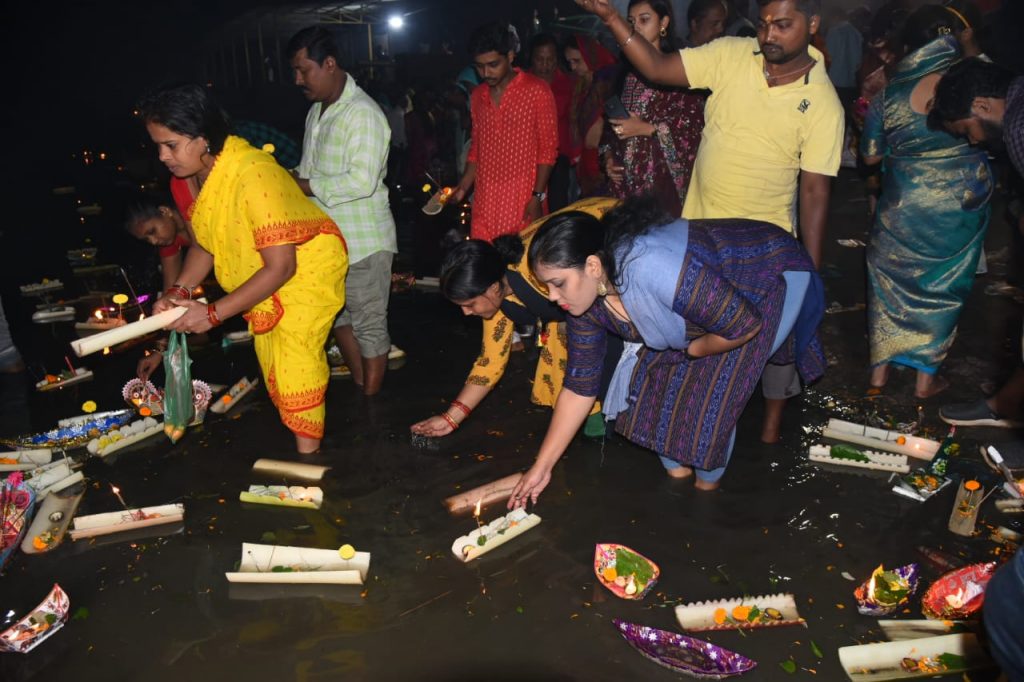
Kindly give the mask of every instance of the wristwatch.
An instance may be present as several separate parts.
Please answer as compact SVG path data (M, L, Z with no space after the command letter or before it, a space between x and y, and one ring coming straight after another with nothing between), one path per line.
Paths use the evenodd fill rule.
M539 191L533 191L532 196L542 202L546 199L547 193L543 191L537 192Z

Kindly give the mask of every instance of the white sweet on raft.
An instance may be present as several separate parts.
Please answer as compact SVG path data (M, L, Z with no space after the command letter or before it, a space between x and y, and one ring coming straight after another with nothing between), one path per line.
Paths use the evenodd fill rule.
M136 420L117 429L114 429L102 436L93 439L87 444L86 449L90 454L95 455L100 451L113 444L130 437L144 434L148 430L158 427L160 423L155 419L151 417L145 417L144 419Z

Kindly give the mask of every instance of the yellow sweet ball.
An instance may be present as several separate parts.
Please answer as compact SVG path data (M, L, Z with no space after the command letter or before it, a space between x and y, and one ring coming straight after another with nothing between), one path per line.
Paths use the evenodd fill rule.
M112 300L114 304L121 305L125 304L129 301L129 297L125 294L121 293L122 294L117 294L113 296Z
M93 400L89 400L83 403L82 408L83 412L88 413L94 413L97 409L97 404Z
M344 560L349 560L355 557L356 551L352 545L348 544L343 544L339 549L339 556Z
M431 186L429 183L423 185L422 190L425 193L429 193L431 190Z

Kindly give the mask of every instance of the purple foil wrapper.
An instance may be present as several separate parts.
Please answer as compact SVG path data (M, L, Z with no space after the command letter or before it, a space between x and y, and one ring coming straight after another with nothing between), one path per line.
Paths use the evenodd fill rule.
M614 619L614 623L628 643L650 660L668 669L700 679L722 679L746 673L756 667L756 661L708 642L680 634Z
M858 603L858 612L863 615L876 617L890 615L911 598L916 591L918 583L918 563L913 563L891 570L908 582L909 591L905 598L899 603L891 605L883 605L866 598L868 591L868 584L872 577L854 591L854 595Z

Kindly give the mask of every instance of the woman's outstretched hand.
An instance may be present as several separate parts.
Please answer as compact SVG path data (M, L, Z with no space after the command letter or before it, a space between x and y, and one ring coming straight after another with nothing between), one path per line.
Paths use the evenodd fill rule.
M585 10L596 15L604 21L606 21L618 13L608 0L575 0L576 4Z
M409 429L415 434L431 437L438 437L445 436L451 433L453 429L446 419L439 415L436 415L412 425Z
M141 358L137 364L137 376L140 380L144 381L148 380L151 375L155 370L163 361L163 357L162 353L154 351L149 351L148 354Z
M514 489L507 505L509 509L513 509L525 506L528 500L536 504L540 494L547 486L551 478L551 470L540 463L535 463L520 479Z

